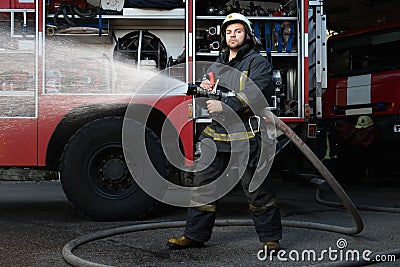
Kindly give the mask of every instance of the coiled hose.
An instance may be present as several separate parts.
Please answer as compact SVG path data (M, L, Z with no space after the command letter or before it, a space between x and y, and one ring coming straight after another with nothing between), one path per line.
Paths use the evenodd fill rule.
M92 19L99 15L114 15L122 13L111 10L104 10L98 7L90 6L83 9L76 5L72 3L66 3L62 2L60 6L57 9L54 15L53 21L55 26L60 29L77 26L75 19L75 17L86 19ZM61 21L60 18L64 18L64 21Z
M312 229L339 233L349 235L359 234L363 229L363 221L356 207L347 194L324 165L303 141L284 123L277 117L272 114L276 128L282 131L300 150L310 161L334 191L342 202L341 206L347 208L355 223L355 227L347 227L332 225L311 222L282 220L282 226ZM101 267L108 266L81 259L73 254L72 250L83 244L96 240L117 235L146 230L150 230L171 228L184 227L186 223L185 221L176 221L172 222L162 222L141 224L114 228L81 236L69 242L63 247L62 254L64 259L70 264L74 266L92 266ZM253 225L253 220L247 220L239 219L237 220L216 220L215 226L249 226ZM367 262L336 262L323 265L326 266L358 266L365 265ZM400 250L392 250L376 254L385 255L383 254L400 256Z

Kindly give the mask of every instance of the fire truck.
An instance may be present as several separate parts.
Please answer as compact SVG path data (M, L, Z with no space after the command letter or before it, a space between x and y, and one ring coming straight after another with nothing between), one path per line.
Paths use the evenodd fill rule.
M322 113L318 125L321 132L320 141L327 142L325 146L318 145L323 151L319 158L326 158L327 165L331 165L333 170L338 178L348 182L358 182L366 173L370 176L398 175L399 169L396 163L399 159L400 115L399 99L400 79L400 54L396 48L400 43L400 22L392 22L344 32L328 39L328 87L322 95Z
M328 51L326 37L326 18L322 1L193 1L158 1L10 0L0 4L1 32L0 101L0 166L7 167L15 166L59 172L63 189L68 199L82 214L97 220L117 220L139 218L151 212L158 203L134 182L144 173L138 165L134 171L129 170L122 146L123 122L128 110L131 118L138 127L144 127L148 157L164 179L178 185L189 185L193 161L198 155L198 135L211 120L204 108L194 96L172 90L165 93L154 92L155 87L181 86L200 81L206 72L203 62L213 62L218 57L220 25L228 12L239 12L247 16L252 22L255 34L264 46L260 52L270 61L274 70L275 93L269 108L308 142L328 165L344 158L339 141L343 141L339 125L355 125L359 115L368 115L367 108L375 115L391 115L393 137L397 137L399 130L398 116L399 108L393 101L399 98L396 82L398 78L398 59L392 57L394 70L383 70L385 74L370 74L354 71L349 55L353 42L337 36ZM306 165L298 154L281 152L278 167L287 165L289 169L300 169ZM358 92L368 87L372 101L357 102L352 98L350 85L360 86ZM164 127L177 141L164 148L161 142ZM166 151L184 155L178 164L171 164ZM391 83L390 89L374 89L374 76L383 83ZM396 40L396 32L386 32L382 40ZM396 92L382 98L374 90ZM372 35L366 38L373 44L379 44ZM328 65L327 55L334 60ZM368 55L372 65L373 55ZM138 154L137 159L145 156Z

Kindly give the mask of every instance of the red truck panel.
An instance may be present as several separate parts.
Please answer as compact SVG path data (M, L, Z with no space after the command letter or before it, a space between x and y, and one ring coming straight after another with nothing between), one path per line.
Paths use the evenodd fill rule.
M400 109L400 71L390 71L364 75L339 78L331 78L328 82L328 88L323 96L323 113L325 118L329 118L342 117L346 115L352 115L346 113L353 112L356 114L368 113L366 109L370 109L372 114L377 115L391 115L398 114ZM359 81L354 82L355 79Z
M37 164L37 120L34 118L2 118L0 121L0 166L33 166Z
M6 9L10 8L10 1L6 0L2 0L0 3L0 8L2 9Z
M95 104L130 103L148 104L155 107L168 116L175 128L179 131L185 155L189 160L193 160L193 126L193 121L188 119L187 103L192 99L187 96L175 96L163 98L155 103L150 97L136 97L132 101L130 96L113 95L103 96L100 95L95 97L92 95L86 96L82 95L78 97L75 95L66 96L50 95L40 95L39 100L38 137L38 166L46 166L46 158L47 146L54 131L61 119L75 107L84 106Z
M10 7L10 1L6 0L2 0L1 2L0 0L0 9L9 9ZM10 16L9 13L0 13L0 21L3 20L9 20Z
M34 9L35 7L35 0L11 0L11 8L20 9Z

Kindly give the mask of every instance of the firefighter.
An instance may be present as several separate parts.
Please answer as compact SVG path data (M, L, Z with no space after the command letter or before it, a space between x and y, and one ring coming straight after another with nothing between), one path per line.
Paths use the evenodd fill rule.
M243 160L243 149L249 149L244 174L241 178L242 186L248 200L250 213L260 240L268 249L278 251L280 247L279 241L282 237L282 230L280 213L271 183L271 178L267 178L255 191L249 193L249 185L257 166L261 148L261 142L258 121L254 119L254 107L258 108L265 107L273 92L272 69L268 61L257 52L260 42L254 35L252 31L251 23L244 15L233 13L228 15L221 25L221 51L216 63L212 64L207 73L211 73L222 82L236 92L235 96L229 96L218 99L211 99L206 101L208 113L213 117L218 116L223 117L224 127L214 118L201 134L201 155L193 182L195 187L207 184L226 174L232 161L239 165ZM168 239L167 245L173 249L182 249L192 247L201 247L210 239L216 216L216 202L205 205L195 206L188 208L187 220L185 230L181 237ZM212 90L215 85L210 79L204 78L200 85L203 89ZM229 122L232 110L239 118L241 129L236 121ZM228 66L238 71L227 71ZM213 159L209 161L207 155L212 155ZM247 144L246 148L239 143ZM228 132L226 128L231 128Z

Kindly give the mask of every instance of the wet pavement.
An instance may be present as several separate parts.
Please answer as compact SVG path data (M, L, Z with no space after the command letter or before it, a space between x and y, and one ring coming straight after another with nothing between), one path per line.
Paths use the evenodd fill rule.
M284 227L284 236L282 242L283 254L279 257L265 258L253 226L216 226L211 240L201 249L190 249L182 251L170 250L165 245L168 238L181 235L183 227L142 231L113 236L85 244L74 250L74 254L88 261L115 266L300 266L315 265L345 258L347 252L348 258L371 254L393 249L400 249L400 236L398 232L400 224L400 214L366 211L360 211L365 226L362 233L352 236L316 230ZM146 219L141 221L109 222L94 222L88 220L75 211L67 201L63 193L59 182L24 183L12 182L1 182L0 187L0 266L69 266L62 257L61 250L66 243L82 235L113 228L153 222L185 221L186 209L162 205ZM283 220L307 221L352 227L354 223L346 210L318 204L315 200L315 186L294 181L275 181ZM360 186L344 186L347 192L356 204L400 207L400 182L395 179L376 179L363 182ZM250 220L245 196L239 190L231 193L219 201L217 220L236 219ZM391 257L384 256L387 262L376 264L376 266L399 266ZM323 198L335 201L334 194L325 191Z

